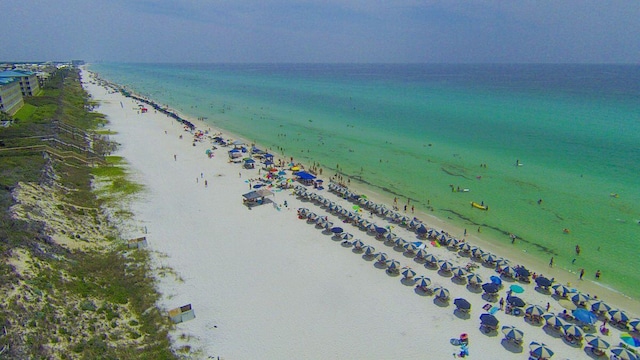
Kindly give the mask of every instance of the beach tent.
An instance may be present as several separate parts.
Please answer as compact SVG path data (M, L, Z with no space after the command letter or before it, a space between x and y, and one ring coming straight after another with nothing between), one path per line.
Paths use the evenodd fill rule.
M269 190L265 189L257 189L259 190L252 191L242 195L244 199L243 200L246 204L251 205L256 204L260 204L264 203L265 197L270 196L275 194Z

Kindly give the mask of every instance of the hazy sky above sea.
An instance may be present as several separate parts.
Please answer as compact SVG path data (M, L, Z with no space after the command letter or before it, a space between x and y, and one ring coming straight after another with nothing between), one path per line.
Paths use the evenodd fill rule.
M55 1L27 0L11 1L0 1L1 22L0 61L33 61L83 59L87 61L144 62L367 62L424 63L640 63L640 0L535 0L498 1L484 0L298 0L59 0Z

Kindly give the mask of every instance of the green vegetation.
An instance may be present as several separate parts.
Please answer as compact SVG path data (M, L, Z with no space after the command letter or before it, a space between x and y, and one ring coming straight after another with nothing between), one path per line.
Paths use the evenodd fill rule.
M156 306L158 295L149 265L151 256L144 250L129 250L101 210L104 206L115 207L114 213L127 217L132 213L117 206L116 199L122 199L144 188L128 180L125 160L119 157L104 157L114 147L98 132L105 123L104 116L90 112L96 105L81 88L77 69L62 69L52 75L39 96L27 98L25 108L15 116L18 121L12 126L0 129L0 300L0 325L6 329L6 335L0 334L0 349L5 348L0 358L64 359L175 359L188 355L189 351L174 354L167 334L172 325ZM29 218L15 216L13 208L29 214ZM52 233L65 240L62 244L53 240ZM14 198L20 194L24 197L19 205ZM100 187L97 193L93 186L94 181ZM92 156L87 156L89 145Z

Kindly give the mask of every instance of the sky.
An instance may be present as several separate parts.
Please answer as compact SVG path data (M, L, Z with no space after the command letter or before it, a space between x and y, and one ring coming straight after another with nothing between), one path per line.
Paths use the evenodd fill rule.
M112 62L233 63L625 63L640 64L640 0L465 0L432 1L428 0L60 0L2 0L0 4L0 61L36 61L82 59L89 62L104 61Z

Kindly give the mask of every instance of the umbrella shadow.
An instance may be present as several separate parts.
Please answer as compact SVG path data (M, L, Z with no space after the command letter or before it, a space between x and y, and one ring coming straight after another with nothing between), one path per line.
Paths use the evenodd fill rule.
M414 291L417 295L424 296L428 296L432 294L431 291L426 291L423 289L419 287L415 287L414 290Z
M374 268L375 267L378 269L387 269L387 267L386 263L378 261L377 260L374 264Z
M554 338L559 338L563 336L563 335L560 329L554 329L552 326L546 325L544 326L543 327L543 331L548 335Z
M405 250L402 246L398 246L394 244L395 246L394 245L393 250L397 251L398 252L404 252Z
M414 258L415 254L416 253L406 252L406 250L403 254L404 257L409 258L409 259Z
M476 294L483 292L481 286L469 284L466 285L467 290L473 293L477 293Z
M363 252L363 250L361 249L353 248L352 251L353 253L358 254L362 254Z
M426 262L426 260L422 258L416 257L414 257L413 261L419 264L423 264L423 266Z
M593 359L606 359L606 353L603 352L602 354L596 354L593 350L595 349L592 347L587 345L583 350L586 355Z
M412 279L407 278L403 278L402 280L401 278L401 283L406 286L411 286L415 285L415 280L411 278Z
M456 308L453 313L454 313L455 316L463 320L468 320L470 317L470 312L468 311L461 311L460 309Z
M322 234L327 235L333 235L333 231L332 233L330 229L326 229L322 231Z
M396 277L400 275L401 274L397 271L392 271L388 269L385 271L388 276L392 277Z
M513 277L509 276L506 276L500 275L500 277L504 282L508 282L512 283L516 281Z
M544 295L551 295L551 291L547 288L542 288L537 286L533 289L537 292Z
M534 321L531 317L527 316L525 316L524 319L525 322L532 326L539 327L543 326L544 324L545 323L541 320Z
M435 299L434 297L433 303L439 307L443 307L442 308L450 306L449 305L449 300L448 298L446 299L436 297Z
M496 302L497 300L497 295L491 294L489 294L485 292L481 297L486 301L491 302Z
M467 258L468 258L472 255L469 252L465 251L459 251L458 254L460 257Z
M523 348L522 345L515 344L514 342L509 340L505 338L504 337L501 341L502 346L509 352L518 354L523 352Z
M342 248L343 247L348 248L352 248L352 243L348 241L347 242L346 240L341 243Z
M371 261L375 259L375 256L372 254L363 254L362 257L365 261Z
M451 278L451 282L458 285L465 285L467 282L465 278L463 278L454 276Z
M499 334L498 333L497 329L492 329L490 330L481 325L480 328L480 332L489 337L495 337Z
M428 269L434 270L438 268L438 267L437 263L435 263L425 262L424 267Z
M438 270L438 274L444 277L451 277L453 275L450 271Z
M582 341L578 342L579 341L570 342L572 341L567 340L567 338L563 336L563 342L567 345L574 348L581 348L583 344L582 345Z

